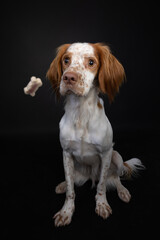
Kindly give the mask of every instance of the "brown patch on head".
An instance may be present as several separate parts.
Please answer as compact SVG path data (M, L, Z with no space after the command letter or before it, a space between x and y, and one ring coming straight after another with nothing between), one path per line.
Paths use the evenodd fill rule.
M52 62L48 71L46 75L49 80L50 80L54 90L56 93L58 97L59 95L59 89L61 80L62 72L63 71L62 68L62 58L64 54L65 54L67 50L70 45L71 44L65 44L61 46L57 49L57 55L56 57Z
M112 102L116 94L119 90L120 85L122 84L125 78L125 72L123 67L119 61L111 54L109 47L100 43L95 43L97 44L92 44L95 50L95 54L98 55L99 61L100 63L98 75L98 82L99 88L102 93L107 93L108 97L110 102Z

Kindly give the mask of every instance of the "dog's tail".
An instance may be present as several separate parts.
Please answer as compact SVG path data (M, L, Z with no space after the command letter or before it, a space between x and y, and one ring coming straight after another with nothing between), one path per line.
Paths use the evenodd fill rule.
M122 176L121 174L122 179L130 179L132 176L136 176L135 177L139 175L139 170L145 170L145 167L141 161L142 160L140 160L137 158L133 158L127 161L123 162L123 167L124 165Z

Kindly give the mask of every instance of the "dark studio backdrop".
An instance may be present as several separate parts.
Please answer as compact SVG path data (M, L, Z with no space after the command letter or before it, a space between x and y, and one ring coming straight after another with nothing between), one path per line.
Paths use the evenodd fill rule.
M159 180L160 174L159 139L160 135L159 118L159 43L158 34L159 26L158 22L159 18L158 6L148 2L124 1L82 1L57 1L49 2L45 1L4 3L1 12L1 50L0 121L1 171L0 178L2 187L0 201L2 210L1 219L4 239L10 239L14 236L24 239L58 239L64 236L72 238L78 237L110 237L114 238L118 236L125 238L150 233L155 234L157 229L156 220L159 209ZM108 200L113 210L113 215L105 221L95 214L95 189L91 189L91 182L86 183L82 188L76 188L76 209L71 225L64 228L55 229L52 217L62 206L64 201L64 195L55 195L54 188L59 182L64 180L62 157L62 152L59 142L59 129L58 125L63 113L63 99L57 102L50 84L45 76L51 62L55 56L56 48L61 44L74 42L104 42L109 44L113 54L120 60L126 71L127 81L121 88L114 102L110 105L106 96L102 96L105 102L106 113L113 127L115 147L122 155L125 160L134 157L140 158L147 168L138 179L124 183L132 193L132 200L128 205L120 201L115 191L108 193ZM31 76L41 77L43 84L34 98L24 95L23 89L29 81Z

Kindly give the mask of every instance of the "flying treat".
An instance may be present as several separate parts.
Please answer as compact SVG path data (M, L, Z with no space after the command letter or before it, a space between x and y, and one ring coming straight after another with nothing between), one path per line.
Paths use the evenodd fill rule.
M41 79L39 78L34 77L36 76L32 76L30 81L26 87L24 89L24 93L28 95L31 95L32 97L36 95L35 94L39 87L41 87L43 85Z

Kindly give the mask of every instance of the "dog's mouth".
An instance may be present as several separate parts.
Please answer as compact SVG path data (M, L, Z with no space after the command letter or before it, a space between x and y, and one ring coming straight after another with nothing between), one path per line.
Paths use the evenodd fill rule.
M77 83L73 85L69 84L65 84L63 81L60 86L60 93L62 96L74 94L78 96L83 96L84 94L84 90L85 92L84 86L81 85Z
M80 91L72 89L68 89L65 94L66 96L69 95L73 94L77 96L83 96L84 95L83 92L84 91Z
M66 93L66 95L69 95L75 92L72 91L70 90L67 90Z

